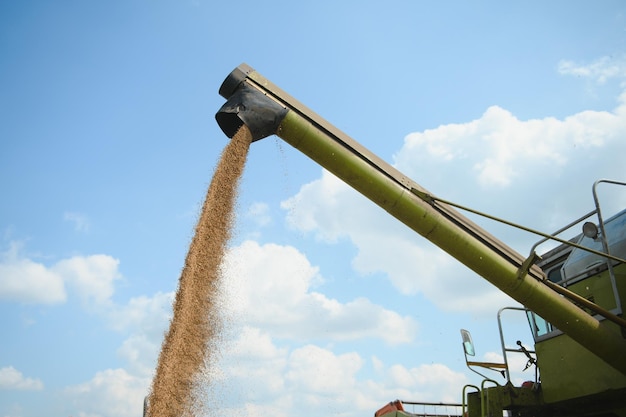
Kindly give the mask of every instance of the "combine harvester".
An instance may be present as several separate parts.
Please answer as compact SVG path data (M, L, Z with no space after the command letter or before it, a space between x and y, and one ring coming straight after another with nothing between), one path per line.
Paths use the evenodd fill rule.
M608 219L603 219L596 191L597 185L626 186L623 182L603 180L594 184L593 192L596 208L553 234L547 235L531 249L528 258L520 255L453 209L451 203L437 198L287 94L247 65L242 64L225 79L218 93L228 100L216 115L216 120L226 135L231 138L244 123L251 132L254 141L275 134L344 181L416 232L426 238L524 306L503 309L497 313L504 363L473 362L474 348L469 331L461 331L467 366L484 377L480 386L467 385L460 394L460 413L465 417L503 416L506 411L509 416L522 417L563 416L626 417L626 322L622 317L626 293L626 210ZM527 316L535 342L534 349L528 350L518 341L515 347L505 344L499 314L506 310L519 310ZM515 354L525 355L529 366L536 366L535 380L516 387L511 381L508 357ZM416 415L405 411L401 401L393 401L375 413L377 417L409 416ZM550 239L560 242L559 246L540 256L535 253L536 246ZM569 240L559 239L557 235L583 222L582 233ZM507 381L502 384L480 373L486 369L501 372Z

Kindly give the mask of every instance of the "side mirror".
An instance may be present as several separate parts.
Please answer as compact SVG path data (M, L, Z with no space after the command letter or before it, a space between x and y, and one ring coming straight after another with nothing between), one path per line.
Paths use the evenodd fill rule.
M463 348L466 355L471 356L475 356L475 351L472 339L470 332L464 329L460 329L463 342Z

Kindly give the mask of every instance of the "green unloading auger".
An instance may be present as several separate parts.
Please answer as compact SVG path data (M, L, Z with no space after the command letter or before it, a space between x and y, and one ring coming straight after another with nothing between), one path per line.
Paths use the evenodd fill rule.
M218 93L228 100L216 114L216 121L227 136L232 137L242 125L246 125L255 141L275 134L351 186L409 227L451 255L514 299L547 320L618 371L626 375L626 340L620 335L620 328L607 320L599 321L544 284L545 276L541 270L523 257L450 207L436 202L428 191L379 158L272 83L246 64L242 64L227 76Z

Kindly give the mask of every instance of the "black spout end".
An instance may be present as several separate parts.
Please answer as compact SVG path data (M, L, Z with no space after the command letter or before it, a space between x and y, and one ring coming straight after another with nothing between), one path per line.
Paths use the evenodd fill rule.
M227 103L216 113L215 117L218 124L222 130L228 138L232 138L241 127L241 126L245 124L243 120L240 117L237 109L232 109Z
M227 99L236 91L239 86L247 77L251 72L254 72L254 69L248 65L243 63L233 70L223 82L219 90L219 94L226 99Z
M259 140L275 133L288 111L284 106L259 89L258 85L247 81L247 70L251 68L243 64L229 75L220 88L220 94L228 100L217 113L215 118L222 131L231 139L243 124L249 128L253 141Z

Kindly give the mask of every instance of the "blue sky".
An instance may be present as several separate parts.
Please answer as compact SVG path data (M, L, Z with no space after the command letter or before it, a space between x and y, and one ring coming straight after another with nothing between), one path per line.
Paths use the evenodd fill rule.
M626 6L621 2L402 2L241 2L128 0L101 2L46 1L4 2L0 6L0 214L0 416L23 417L44 415L99 417L139 415L171 311L171 302L200 206L226 139L213 119L223 101L216 91L226 75L243 61L418 182L440 196L549 233L592 208L591 185L597 178L625 179L623 157L626 146ZM236 231L226 263L224 312L228 325L220 344L220 362L206 373L208 403L244 415L369 415L390 400L459 401L462 384L477 380L464 366L458 329L471 329L481 358L498 359L496 311L513 302L277 139L269 138L252 145L240 191ZM482 220L480 224L525 255L537 238ZM609 209L626 206L626 194L602 193ZM527 340L521 320L511 318L512 340ZM517 371L516 381L533 378Z

